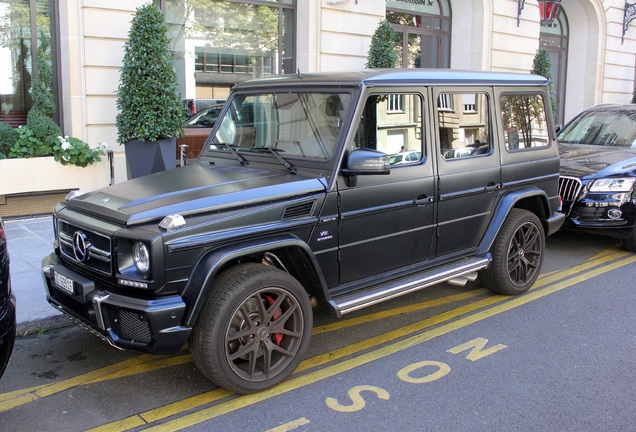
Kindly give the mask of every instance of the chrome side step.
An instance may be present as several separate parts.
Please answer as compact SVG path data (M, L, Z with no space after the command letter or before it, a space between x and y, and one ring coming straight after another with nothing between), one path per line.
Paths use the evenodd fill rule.
M464 259L426 271L377 285L372 285L365 289L333 297L329 302L338 316L342 315L403 295L440 283L447 282L457 285L464 285L469 281L475 281L478 271L488 267L490 259L482 257L473 257Z

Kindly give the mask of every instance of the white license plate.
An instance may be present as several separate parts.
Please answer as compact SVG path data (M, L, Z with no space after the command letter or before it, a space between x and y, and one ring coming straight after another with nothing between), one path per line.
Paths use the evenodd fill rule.
M57 286L67 292L74 295L73 280L56 272L54 272L54 281L56 285Z

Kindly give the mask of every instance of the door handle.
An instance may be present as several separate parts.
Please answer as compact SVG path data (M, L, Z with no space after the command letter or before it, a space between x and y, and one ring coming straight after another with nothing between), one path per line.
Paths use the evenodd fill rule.
M425 205L434 201L434 197L429 197L425 194L422 194L417 197L414 201L415 206L420 206Z
M500 189L499 188L499 185L494 183L495 182L491 182L486 186L484 187L484 191L489 192Z

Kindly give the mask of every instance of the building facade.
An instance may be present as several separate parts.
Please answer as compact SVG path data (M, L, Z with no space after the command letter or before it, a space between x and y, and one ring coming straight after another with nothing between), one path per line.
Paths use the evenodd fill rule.
M538 0L154 0L164 13L172 46L182 97L225 99L234 84L243 80L272 74L360 69L365 67L372 36L381 19L389 20L397 32L396 45L401 56L399 66L521 72L530 72L537 49L544 46L550 54L558 121L565 122L584 109L597 103L629 103L634 92L636 73L636 20L629 25L635 7L622 0L563 0L553 24L541 25ZM65 134L80 138L89 143L106 143L115 154L115 181L125 180L126 175L123 147L116 142L116 96L124 45L135 9L149 0L114 1L110 0L0 0L0 31L3 35L0 47L2 115L29 110L28 85L32 68L29 58L38 42L38 29L50 36L55 74L54 88L58 101L58 121Z

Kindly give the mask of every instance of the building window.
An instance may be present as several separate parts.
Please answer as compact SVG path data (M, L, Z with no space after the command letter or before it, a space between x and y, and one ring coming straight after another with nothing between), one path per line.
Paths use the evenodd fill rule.
M223 98L229 95L230 88L238 82L264 76L295 72L295 0L243 1L208 0L204 2L194 2L179 0L154 0L164 11L180 86L180 92L186 98Z
M404 95L396 94L392 94L387 96L387 113L400 113L404 112Z
M551 78L552 94L555 99L556 109L555 116L557 123L564 123L565 100L567 65L569 38L569 27L567 18L562 6L552 24L545 25L541 25L540 42L540 46L544 48L548 51L551 62Z
M454 111L454 103L453 94L443 93L439 95L438 100L438 109L441 110L450 111Z
M386 18L393 26L398 33L396 45L401 56L401 67L410 68L450 68L451 13L449 0L430 0L417 2L405 0L386 0Z
M44 37L51 46L51 32L52 26L49 0L0 0L0 66L0 121L16 127L25 124L27 114L33 105L31 90L32 81L36 73L35 66L35 55L39 43L38 38ZM57 94L55 86L55 69L53 69L53 92ZM50 49L49 58L54 58L54 51Z

